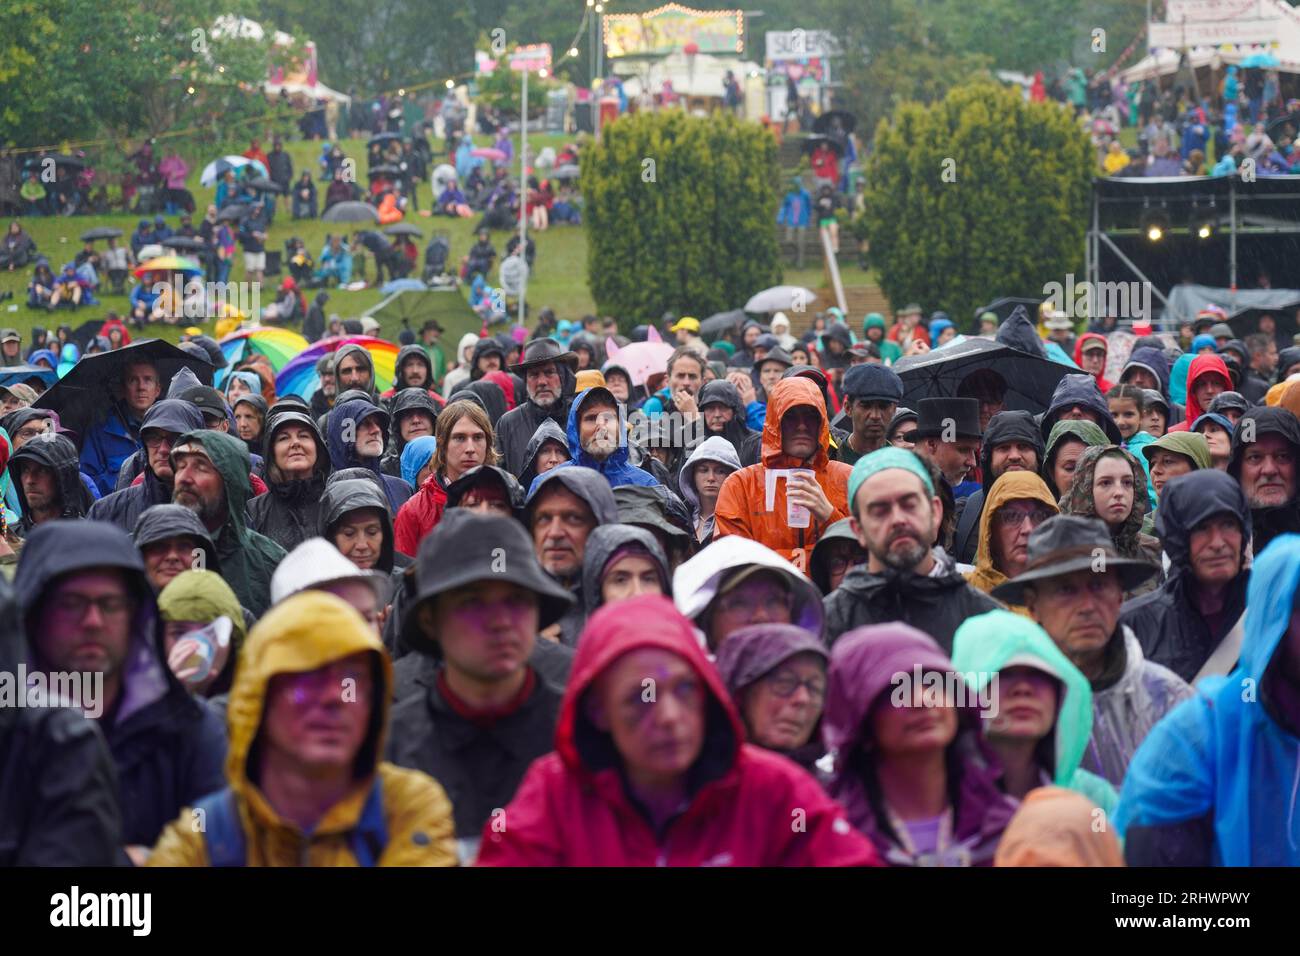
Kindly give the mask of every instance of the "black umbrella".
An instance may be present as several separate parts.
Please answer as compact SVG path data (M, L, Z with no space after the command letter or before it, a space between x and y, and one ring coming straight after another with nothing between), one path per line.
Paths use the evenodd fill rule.
M93 228L82 233L80 237L81 241L88 242L103 239L123 237L123 230L113 227L102 226Z
M738 328L743 324L746 318L746 313L739 308L731 311L716 313L701 321L699 335L708 342L712 342L724 336L727 331Z
M846 135L852 132L856 125L856 115L842 110L832 110L818 116L814 122L813 129L817 134L831 135L837 124L841 133Z
M267 192L282 193L286 191L281 185L266 177L259 176L246 181L245 185L260 192Z
M1300 111L1285 114L1269 122L1266 128L1266 132L1275 143L1284 135L1293 135L1295 131L1300 130Z
M322 221L329 222L378 222L379 217L376 209L367 203L356 201L344 201L331 206L322 216Z
M63 155L53 155L44 157L35 157L26 161L25 168L31 168L43 165L47 160L51 160L57 166L65 166L71 168L81 169L85 168L87 164L85 160L75 157Z
M33 406L57 411L62 424L84 437L90 429L106 418L125 368L132 362L148 360L157 368L163 396L175 374L183 367L189 367L204 385L212 385L213 365L162 340L150 339L135 342L116 350L85 356L59 381L39 398Z
M173 236L162 240L160 244L173 249L201 252L206 250L210 247L202 240L197 238L181 236Z
M398 176L402 173L400 168L391 164L380 164L370 168L367 175L372 179L380 175L387 176Z
M383 232L388 235L407 235L422 238L423 234L421 230L413 224L405 223L398 223L385 228Z
M237 221L247 217L252 212L252 205L249 203L232 203L219 211L217 217L218 221Z
M844 147L842 143L827 136L818 135L805 138L803 145L803 152L810 154L821 144L826 144L838 155L842 156L844 152Z
M391 132L386 132L375 135L367 143L367 149L376 144L382 144L394 140L399 140L402 138L400 134Z
M899 359L893 367L904 384L904 398L899 404L915 409L920 399L936 397L958 397L959 387L972 373L986 369L996 372L1006 384L1005 408L1025 410L1035 414L1046 411L1056 386L1066 374L1079 373L1077 369L1023 352L984 338L969 338L964 341L923 354Z
M98 334L104 323L103 319L92 319L84 322L70 333L69 340L77 346L80 354L84 354L89 344Z

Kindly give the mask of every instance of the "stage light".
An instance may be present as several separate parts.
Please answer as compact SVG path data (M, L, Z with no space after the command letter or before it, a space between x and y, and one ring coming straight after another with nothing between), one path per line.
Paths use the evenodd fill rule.
M1170 232L1171 224L1167 212L1162 208L1154 210L1145 207L1140 222L1141 231L1150 242L1154 243L1162 241Z

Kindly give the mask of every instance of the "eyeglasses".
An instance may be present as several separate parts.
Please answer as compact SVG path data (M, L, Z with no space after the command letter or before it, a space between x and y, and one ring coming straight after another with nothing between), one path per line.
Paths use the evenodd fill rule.
M769 617L784 613L790 613L793 608L793 596L789 593L770 590L756 593L742 590L722 597L719 601L719 609L730 615L747 615L750 620L761 607Z
M849 569L866 563L866 557L862 555L855 555L833 556L827 562L827 567L831 574L840 574L845 572Z
M51 606L55 612L62 616L80 621L84 618L89 607L94 605L103 618L116 618L129 611L132 605L131 599L125 595L108 595L98 598L90 598L80 594L64 593L55 597L51 602Z
M777 696L781 698L788 698L793 696L801 686L806 688L810 697L816 700L824 699L826 691L826 683L823 677L811 677L802 681L798 676L788 671L784 671L768 677L765 682L769 689Z
M175 436L164 432L150 431L142 436L143 443L147 448L154 449L164 445L169 447L174 446Z
M999 509L996 518L999 524L1005 528L1020 527L1027 518L1030 522L1032 527L1037 527L1053 515L1053 512L1046 508L1020 508L1008 506Z

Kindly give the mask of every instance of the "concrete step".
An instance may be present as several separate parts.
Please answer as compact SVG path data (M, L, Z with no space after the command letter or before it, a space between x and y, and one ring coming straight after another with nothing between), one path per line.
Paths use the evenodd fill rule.
M856 334L860 333L862 320L868 312L880 312L889 321L892 316L892 307L877 284L844 286L849 324ZM802 313L786 313L791 321L791 332L797 336L810 328L815 314L837 304L833 288L827 286L813 290L819 295L815 306Z

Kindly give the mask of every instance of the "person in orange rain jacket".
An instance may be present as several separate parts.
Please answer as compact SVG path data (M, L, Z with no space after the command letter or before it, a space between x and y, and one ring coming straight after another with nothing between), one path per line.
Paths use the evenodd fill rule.
M745 742L744 727L722 679L701 648L692 623L661 595L643 595L599 609L590 619L579 642L557 721L554 751L534 761L511 802L485 823L478 866L868 866L881 863L870 841L850 825L844 812L806 771L787 758Z
M715 510L715 538L736 534L761 542L805 571L813 548L826 529L836 521L848 517L847 484L851 466L829 459L830 432L822 397L816 385L802 377L779 380L770 391L762 437L760 462L730 474L722 486ZM787 501L808 510L807 527L790 526ZM769 477L769 472L808 468L813 476L791 474Z

